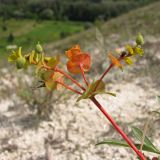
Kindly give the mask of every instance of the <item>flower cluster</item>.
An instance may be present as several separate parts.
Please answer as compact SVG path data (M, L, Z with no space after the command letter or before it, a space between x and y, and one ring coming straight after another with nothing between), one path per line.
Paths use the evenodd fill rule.
M91 59L89 54L87 53L82 52L79 45L74 45L76 46L73 46L70 50L66 51L66 55L68 58L69 59L67 63L67 68L70 73L76 74L80 74L81 72L81 68L82 68L84 72L90 71L89 70L91 66Z
M50 57L45 55L44 51L42 47L39 43L39 41L35 48L35 49L30 52L30 53L23 55L22 52L21 47L17 50L19 51L14 51L8 56L8 61L16 64L18 70L19 69L25 69L29 66L32 65L36 66L35 74L42 80L40 81L48 90L52 90L61 88L60 86L64 87L69 88L73 91L70 87L64 84L64 76L69 79L77 85L83 90L83 94L80 99L86 98L90 98L92 96L97 94L104 93L105 87L105 85L102 79L113 66L117 66L118 68L123 69L123 66L121 62L121 61L125 60L126 64L132 64L132 57L138 54L141 56L143 55L143 51L142 46L144 43L143 37L139 33L136 39L136 44L135 46L127 45L125 46L125 50L121 51L118 58L116 57L111 53L108 54L108 56L111 61L111 63L109 67L104 73L101 78L89 84L89 83L86 79L84 74L90 70L91 66L91 58L89 53L85 52L82 51L79 45L76 45L72 47L72 48L65 52L67 59L68 59L66 65L68 72L72 74L82 74L86 84L87 84L87 88L85 88L75 80L69 75L59 68L58 65L60 62L60 57L58 56ZM99 87L102 83L103 85L103 89ZM79 93L81 92L77 91L75 92ZM111 92L106 92L109 93ZM113 95L115 94L110 94Z
M101 94L108 94L114 96L116 94L109 92L105 92L105 84L103 81L103 79L111 69L115 66L122 70L124 65L123 62L128 65L133 64L133 58L137 55L142 56L144 52L142 46L143 48L144 41L142 35L139 33L135 41L135 45L129 45L131 44L126 45L122 51L118 51L118 56L114 56L111 52L107 55L111 61L109 66L100 77L98 80L95 80L90 83L87 80L85 73L89 71L91 67L91 58L89 53L82 51L79 45L74 46L66 52L67 59L66 66L69 73L65 72L64 70L59 67L60 60L59 56L50 57L45 55L44 51L42 47L39 43L36 45L35 49L28 53L24 55L22 53L21 46L18 51L14 51L8 56L8 61L17 65L17 69L27 69L31 65L35 66L35 71L36 75L40 78L40 83L43 83L39 86L47 87L46 88L51 91L60 89L62 86L80 95L77 101L84 99L90 99L100 110L111 123L116 130L122 137L126 142L121 145L128 147L129 145L135 152L141 160L146 160L146 158L142 152L125 134L116 123L113 119L106 111L96 99L94 95ZM81 74L86 84L86 88L81 84L69 74ZM66 78L73 82L77 87L76 89L64 83ZM154 153L160 153L160 152L153 147L150 142L149 144L152 148L147 149ZM140 131L136 129L137 133L143 136ZM145 145L148 145L148 140Z
M136 44L133 46L129 45L129 44L124 47L125 49L122 51L118 51L120 50L116 51L121 55L119 56L121 57L117 58L116 57L111 54L113 53L109 53L108 56L112 63L114 65L121 69L123 68L121 62L119 61L124 60L126 64L130 65L134 63L133 62L132 58L137 55L138 55L142 56L144 53L144 51L142 47L144 44L143 36L139 33L137 36L136 40Z

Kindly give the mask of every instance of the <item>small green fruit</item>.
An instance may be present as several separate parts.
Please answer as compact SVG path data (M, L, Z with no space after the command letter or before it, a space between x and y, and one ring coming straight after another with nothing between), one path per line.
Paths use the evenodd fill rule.
M42 53L43 51L43 49L39 42L38 43L36 46L36 52L38 53Z
M27 60L23 57L19 57L16 61L16 65L17 69L21 69L25 67L26 61Z
M137 45L143 45L144 44L144 40L142 34L140 33L138 33L136 40Z

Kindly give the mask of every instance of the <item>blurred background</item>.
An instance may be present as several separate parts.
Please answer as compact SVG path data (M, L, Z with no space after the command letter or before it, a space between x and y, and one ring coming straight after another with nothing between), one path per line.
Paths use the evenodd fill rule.
M114 69L105 80L107 85L106 90L115 92L118 96L115 98L104 95L97 97L100 101L118 122L125 131L130 134L130 125L134 125L143 128L150 111L159 109L160 107L155 97L160 94L160 15L160 0L66 0L0 0L0 104L0 160L71 160L104 160L135 159L134 153L130 150L108 146L94 146L97 142L109 137L120 138L114 130L92 103L87 100L76 103L77 96L67 91L49 93L44 89L33 90L32 87L36 84L37 80L34 76L32 69L23 72L16 69L14 65L8 64L7 59L12 50L16 50L21 45L23 52L28 53L33 49L38 41L43 45L46 54L51 55L60 54L63 62L66 63L64 52L76 44L80 44L83 51L89 52L92 57L92 70L88 73L87 78L91 80L98 78L108 65L109 61L106 54L129 43L133 44L137 33L141 32L145 40L145 53L143 57L137 57L134 61L134 66L124 66L124 72L118 71ZM147 134L151 137L154 143L160 147L160 127L159 125L160 121L156 119L151 124L151 129ZM80 77L76 78L83 83ZM65 69L65 65L60 66Z

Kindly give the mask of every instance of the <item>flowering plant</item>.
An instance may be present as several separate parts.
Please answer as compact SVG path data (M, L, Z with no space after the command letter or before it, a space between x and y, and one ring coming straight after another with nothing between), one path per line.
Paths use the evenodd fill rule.
M138 55L142 56L144 52L142 47L144 43L143 36L139 33L137 36L135 45L129 45L129 44L125 46L123 51L118 51L118 57L113 55L112 53L109 53L108 56L110 60L110 64L108 67L100 77L100 78L92 82L88 81L85 74L90 70L91 66L91 59L90 54L82 51L79 45L74 46L66 52L66 56L68 59L66 66L69 74L59 67L60 61L59 56L50 57L46 56L42 47L38 42L35 49L29 53L24 55L23 55L20 47L17 52L13 51L11 55L8 56L8 61L16 64L17 69L26 69L29 65L35 66L35 73L40 79L38 87L46 87L49 91L58 90L64 87L69 90L81 96L76 100L79 101L85 99L90 99L99 109L104 115L111 123L116 130L122 137L124 141L114 141L112 140L104 142L98 144L108 143L107 144L119 145L127 147L131 147L137 155L141 160L145 160L148 158L143 154L142 150L148 151L160 154L160 152L151 142L147 137L143 137L143 132L139 129L135 127L132 128L134 135L140 139L138 140L144 139L144 147L141 147L141 144L135 144L121 129L111 116L102 106L98 101L95 96L98 94L107 94L115 97L115 94L111 92L105 92L105 84L103 80L104 78L112 68L116 67L122 70L125 64L130 65L133 63L132 58ZM78 75L76 74L81 74L84 80L85 86L72 77L69 73ZM65 79L69 80L77 86L77 88L74 88L66 84Z

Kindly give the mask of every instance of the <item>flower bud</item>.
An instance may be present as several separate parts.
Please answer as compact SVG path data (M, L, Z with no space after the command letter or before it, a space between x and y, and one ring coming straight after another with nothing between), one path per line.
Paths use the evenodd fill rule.
M136 40L137 45L143 45L144 44L144 40L142 34L140 33L138 33Z
M19 57L16 61L16 65L17 69L21 69L25 67L26 61L27 60L23 57Z
M38 53L42 53L43 51L43 49L39 42L38 43L36 46L36 52Z

